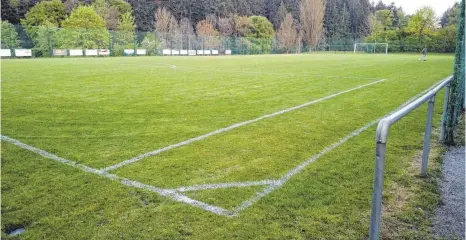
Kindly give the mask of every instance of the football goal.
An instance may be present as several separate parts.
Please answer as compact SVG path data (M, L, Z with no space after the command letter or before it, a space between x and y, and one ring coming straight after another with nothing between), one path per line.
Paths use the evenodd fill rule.
M354 53L378 53L387 54L388 52L388 43L355 43L354 46Z

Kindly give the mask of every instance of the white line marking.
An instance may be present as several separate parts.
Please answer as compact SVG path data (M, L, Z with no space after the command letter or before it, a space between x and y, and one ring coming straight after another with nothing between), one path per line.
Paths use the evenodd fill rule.
M234 208L233 212L237 215L242 211L252 205L263 197L267 195L278 188L284 185L290 178L304 170L307 166L322 156L348 141L350 139L358 135L365 130L374 125L377 124L380 119L377 120L365 125L341 139L337 142L327 147L302 163L295 168L286 173L283 177L278 180L273 184L270 185L260 192L257 192L255 196L243 202L237 207Z
M325 148L321 151L305 161L299 165L295 168L287 172L284 176L267 187L263 190L255 193L256 195L247 200L243 202L238 206L233 209L234 216L240 215L238 214L258 201L265 196L284 185L290 178L304 170L307 166L325 154L331 151L339 146L343 144L352 138L357 136L364 131L373 126L377 124L380 120L389 115L397 111L403 107L407 105L418 98L438 85L442 81L440 81L429 88L416 95L401 105L397 109L386 115L376 120L371 122L356 130L352 132L335 143Z
M190 198L173 190L162 189L125 178L83 165L57 156L53 154L26 144L19 141L3 135L1 137L2 140L10 143L22 148L38 154L42 156L73 167L108 178L109 179L118 181L126 186L130 186L158 193L163 196L169 197L173 200L197 207L215 214L229 217L238 216L240 212L251 206L265 196L284 185L290 178L300 172L311 163L319 158L326 153L341 145L350 139L358 135L363 131L376 124L381 118L380 118L351 133L337 142L327 147L317 154L313 156L290 171L278 180L265 180L254 182L239 182L215 184L210 184L211 185L236 187L249 186L254 186L248 184L269 185L263 191L257 192L255 196L243 202L237 207L230 211L220 207L212 205L196 200ZM421 95L435 87L437 84L420 93L403 104L400 108L405 106L416 99ZM208 186L209 184L201 185L178 188L181 189L188 189L197 187L199 190L203 190L199 186Z
M174 144L169 146L145 153L136 157L130 159L108 167L101 169L107 172L138 161L148 157L153 156L166 151L189 144L206 138L215 135L232 130L236 128L244 126L265 119L269 118L289 112L323 101L333 98L346 93L350 92L373 85L381 82L386 81L386 79L382 79L366 84L362 85L346 90L311 101L294 107L282 110L269 114L250 120L234 124L230 126L213 131L209 133Z
M234 214L230 211L216 206L210 205L200 201L192 199L184 195L171 190L162 189L125 178L120 177L116 175L107 173L97 169L91 168L87 166L59 157L53 154L48 152L31 146L11 138L7 136L2 135L1 138L2 140L10 143L19 147L30 151L38 154L46 158L51 159L64 164L77 168L86 172L93 173L105 177L109 179L118 181L126 186L130 186L151 191L170 198L173 200L197 207L210 212L217 214L218 215L231 216Z
M241 187L258 186L275 184L277 180L261 180L261 181L239 182L220 183L214 184L208 184L196 185L179 187L175 189L171 189L171 191L184 192L193 191L197 191L224 188Z

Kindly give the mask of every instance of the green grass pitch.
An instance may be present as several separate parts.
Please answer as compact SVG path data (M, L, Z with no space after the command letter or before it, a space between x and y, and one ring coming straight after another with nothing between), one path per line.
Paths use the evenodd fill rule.
M18 227L26 227L23 239L317 239L328 238L363 239L368 233L374 162L375 125L367 125L394 110L414 96L451 74L453 66L453 57L449 55L433 55L425 62L418 61L418 55L307 54L303 55L225 56L213 57L153 57L26 59L2 60L2 135L68 160L108 174L176 193L205 204L236 213L232 216L225 216L145 189L124 185L118 181L55 161L2 140L2 237L7 239L6 232ZM386 185L399 176L422 146L425 110L424 106L396 124L390 132L387 154ZM304 162L364 126L363 131L327 152L286 179L282 184L258 199L252 200ZM438 127L443 101L443 91L437 98L434 128ZM168 146L173 146L156 154L142 155ZM129 164L117 164L142 156ZM190 139L195 139L180 146L174 145ZM240 126L224 129L238 123L245 123ZM213 133L200 140L195 137ZM305 103L309 105L291 109Z

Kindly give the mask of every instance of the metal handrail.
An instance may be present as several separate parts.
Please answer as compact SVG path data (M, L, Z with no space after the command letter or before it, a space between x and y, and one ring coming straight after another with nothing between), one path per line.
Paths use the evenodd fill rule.
M449 96L449 86L454 76L449 76L434 88L419 98L392 114L380 120L376 132L376 163L374 173L374 188L372 198L372 205L371 216L370 233L369 240L378 240L380 231L381 212L384 171L386 147L389 129L391 125L392 125L412 111L416 109L424 103L428 101L428 106L426 127L425 131L423 153L422 158L421 175L422 177L426 176L428 159L430 148L430 139L432 123L432 118L436 94L443 88L446 87L444 108L443 111L441 138L443 139L445 128L445 117L447 104Z

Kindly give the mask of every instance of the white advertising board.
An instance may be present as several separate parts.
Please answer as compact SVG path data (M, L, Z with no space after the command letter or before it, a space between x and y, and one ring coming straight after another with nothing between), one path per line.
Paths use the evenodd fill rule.
M211 54L211 50L204 50L204 54L206 55L210 55Z
M67 50L65 49L53 49L53 55L56 56L67 56Z
M225 50L225 54L227 55L231 55L231 50Z
M188 50L188 55L191 56L195 56L196 54L196 50Z
M188 55L188 50L180 50L180 55Z
M124 55L126 56L130 56L134 55L134 49L124 49Z
M83 54L83 50L81 49L70 49L69 52L70 56L82 56Z
M163 55L171 55L171 49L163 49Z
M85 51L85 55L88 56L97 56L98 54L97 49L86 49Z
M146 55L147 54L147 50L145 49L137 49L136 54L139 55Z
M218 50L212 50L212 55L218 55L219 54Z
M180 54L179 50L172 50L172 55L180 55Z
M203 55L204 53L204 51L202 50L197 50L197 55Z
M9 49L1 49L0 54L1 57L11 57L11 50Z
M30 49L15 49L15 56L18 57L31 57L32 55L32 50Z
M98 51L98 55L103 56L109 56L110 54L110 50L108 49L99 49Z

